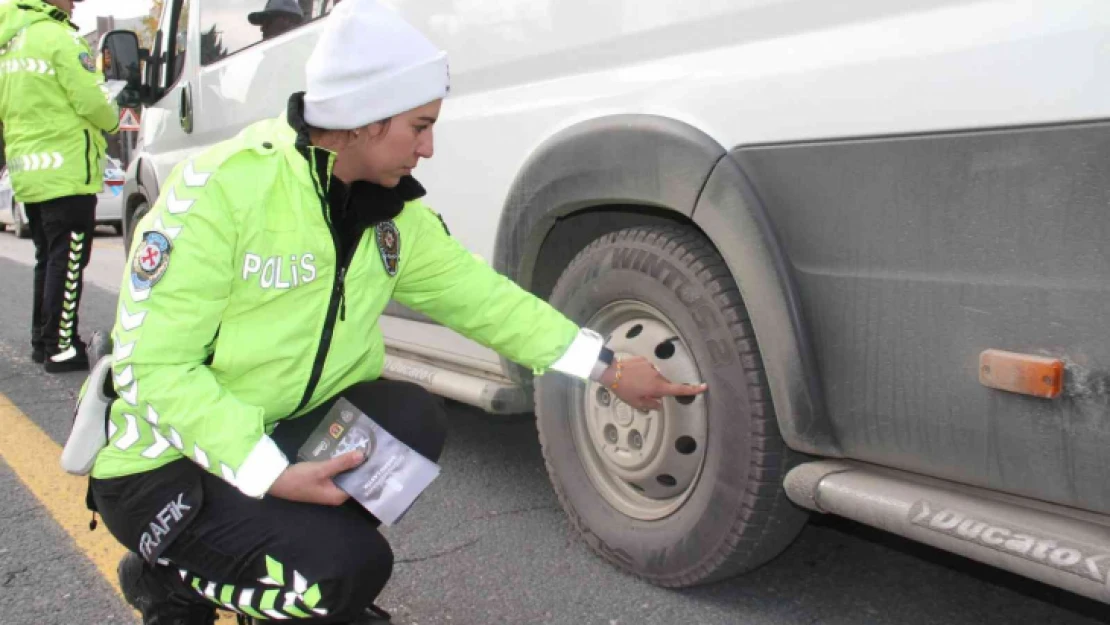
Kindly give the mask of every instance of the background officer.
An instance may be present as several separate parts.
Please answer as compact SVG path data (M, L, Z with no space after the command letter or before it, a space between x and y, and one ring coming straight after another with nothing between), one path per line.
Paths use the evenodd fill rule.
M264 10L248 14L248 21L260 28L263 40L267 40L282 34L299 26L304 22L304 14L296 0L267 0Z
M24 203L36 251L32 321L32 359L51 373L87 369L85 346L78 335L78 311L82 288L82 273L90 258L95 221L96 195L103 186L103 162L107 147L101 132L117 132L119 112L107 91L87 43L70 20L75 0L23 0L0 5L0 120L4 128L5 152L16 200Z

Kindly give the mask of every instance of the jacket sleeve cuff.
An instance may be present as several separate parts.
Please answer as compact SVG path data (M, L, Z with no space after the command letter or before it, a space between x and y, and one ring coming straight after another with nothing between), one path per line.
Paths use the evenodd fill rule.
M269 436L263 435L247 456L235 477L235 484L241 492L248 496L255 498L261 498L266 493L277 478L289 465L288 460Z
M592 330L582 328L564 353L550 368L557 371L585 380L589 379L591 373L598 360L605 339Z

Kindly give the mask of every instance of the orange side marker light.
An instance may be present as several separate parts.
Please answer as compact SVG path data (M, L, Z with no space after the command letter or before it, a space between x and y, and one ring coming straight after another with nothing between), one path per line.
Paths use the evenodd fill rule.
M1059 397L1063 391L1064 374L1065 366L1063 360L1056 358L989 349L981 352L979 366L979 380L982 385L1000 390L1042 398L1053 399Z

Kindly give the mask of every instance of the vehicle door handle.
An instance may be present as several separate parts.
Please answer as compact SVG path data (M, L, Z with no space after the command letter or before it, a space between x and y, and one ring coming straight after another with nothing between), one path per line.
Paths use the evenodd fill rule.
M186 133L191 133L193 129L193 122L191 90L191 84L185 83L181 91L179 111L179 119L181 126Z

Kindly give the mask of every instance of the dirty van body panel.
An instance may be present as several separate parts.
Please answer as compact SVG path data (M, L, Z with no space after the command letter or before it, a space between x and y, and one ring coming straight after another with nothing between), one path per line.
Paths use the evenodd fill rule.
M1105 331L1110 325L1110 121L1095 122L955 133L738 148L732 154L752 182L786 254L802 302L819 369L821 388L835 436L847 457L1110 514L1104 458L1110 446L1110 342ZM1068 362L1064 395L1054 401L985 388L978 381L978 357L987 348L1061 357Z

